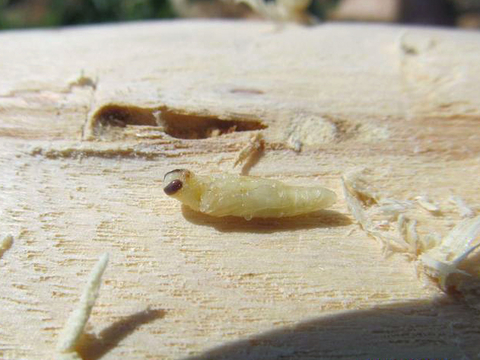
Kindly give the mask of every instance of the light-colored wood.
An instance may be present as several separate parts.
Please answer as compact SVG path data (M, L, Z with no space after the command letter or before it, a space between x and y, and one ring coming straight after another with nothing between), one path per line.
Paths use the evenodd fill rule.
M341 192L340 174L359 165L370 169L373 186L388 197L411 200L425 194L438 202L443 214L435 216L421 209L414 210L419 232L445 234L461 217L447 198L460 195L471 207L480 204L480 33L447 30L368 25L326 24L314 27L280 26L257 22L185 21L145 23L42 31L3 32L0 36L0 237L12 235L15 242L0 258L0 359L52 359L59 332L79 298L91 269L102 252L110 253L110 263L80 351L84 359L256 359L477 358L479 353L480 317L474 306L479 300L473 293L466 297L448 296L416 273L414 264L398 254L384 258L380 245L363 233L350 216ZM330 211L294 219L265 220L215 219L189 211L163 193L161 181L166 170L188 168L199 173L240 172L233 164L254 133L243 128L263 132L266 152L248 165L250 174L301 184L318 184L334 190L340 198Z

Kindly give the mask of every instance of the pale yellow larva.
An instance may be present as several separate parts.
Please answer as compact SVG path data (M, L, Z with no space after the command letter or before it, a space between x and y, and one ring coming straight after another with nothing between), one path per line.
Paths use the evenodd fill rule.
M207 176L197 175L188 170L178 169L167 173L164 178L164 190L166 194L180 201L194 210L216 217L231 216L243 217L247 220L254 218L274 218L295 216L312 212L331 206L337 200L334 192L322 187L290 186L279 181L247 176L241 176L224 174Z

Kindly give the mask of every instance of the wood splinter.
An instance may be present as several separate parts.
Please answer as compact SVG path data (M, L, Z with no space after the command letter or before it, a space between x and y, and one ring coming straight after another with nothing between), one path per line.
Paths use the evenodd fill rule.
M90 316L93 307L98 297L101 283L101 278L105 270L108 263L109 257L108 253L104 253L93 268L76 309L72 312L65 325L60 336L56 349L58 354L57 360L65 360L69 359L74 360L81 359L76 350L77 344L84 330L84 328Z

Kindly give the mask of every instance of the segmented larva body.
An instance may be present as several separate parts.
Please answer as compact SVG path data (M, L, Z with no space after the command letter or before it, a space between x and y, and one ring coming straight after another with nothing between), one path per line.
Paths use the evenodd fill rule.
M331 206L336 200L336 196L333 191L320 187L291 186L275 180L263 179L255 177L230 175L226 174L207 176L201 176L184 169L177 169L167 173L164 178L164 190L166 194L180 201L194 210L216 217L231 216L238 216L249 220L255 217L262 218L274 218L295 216L308 213Z

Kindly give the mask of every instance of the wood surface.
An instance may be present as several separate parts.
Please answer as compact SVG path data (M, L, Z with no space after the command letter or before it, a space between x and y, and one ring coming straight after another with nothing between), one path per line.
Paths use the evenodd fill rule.
M341 174L358 166L368 168L373 187L386 196L410 200L426 194L440 205L441 215L418 208L412 210L421 235L433 231L445 235L461 218L448 198L456 194L473 207L480 205L480 32L358 24L324 24L308 27L261 22L187 21L126 24L53 30L12 31L0 33L0 237L13 235L13 243L0 257L0 359L51 359L61 330L80 297L89 273L102 252L110 253L110 263L78 353L85 359L318 359L419 358L477 359L480 355L479 296L473 291L469 294L444 294L435 283L415 271L415 263L398 254L386 257L381 246L360 229L349 212L341 191ZM335 191L340 199L330 210L292 219L251 220L212 218L186 209L163 193L161 181L165 172L182 167L200 173L242 172L295 184L324 186ZM266 150L242 167L232 168L238 154L258 131L264 135Z

